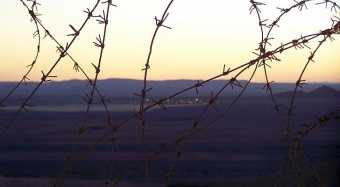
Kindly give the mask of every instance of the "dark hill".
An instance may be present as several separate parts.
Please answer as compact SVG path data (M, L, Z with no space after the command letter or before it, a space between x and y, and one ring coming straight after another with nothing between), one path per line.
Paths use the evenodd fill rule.
M340 91L337 90L331 87L324 85L321 86L313 90L308 92L302 91L297 91L296 96L311 97L340 97ZM293 91L289 91L287 92L283 92L276 94L276 96L281 97L290 97L293 95Z
M307 94L311 96L316 96L316 97L320 96L325 97L339 97L340 95L340 91L337 90L328 86L323 85L323 86L320 87L314 90Z
M84 102L82 98L89 92L90 88L86 80L69 80L67 81L63 81L51 82L42 86L34 97L31 104L40 105L58 105L83 104ZM133 94L135 93L140 93L143 86L143 80L123 79L106 79L104 80L99 80L97 85L103 95L114 103L119 104L135 103L140 99ZM148 80L149 95L155 99L171 95L178 91L191 86L197 83L197 80ZM299 90L298 96L301 95L324 96L338 96L337 91L329 87L332 87L340 90L340 84L336 83L309 83ZM6 102L7 105L15 105L20 103L34 88L39 83L35 82L28 82L27 85L20 86L16 91ZM228 83L228 80L215 80L207 83L202 87L198 88L199 93L199 97L210 97L211 93L216 93ZM295 85L294 83L278 83L273 85L273 93L286 98L291 96L291 92L286 92L294 89ZM251 83L244 94L244 96L267 96L268 94L263 88L265 83L258 83ZM12 88L16 86L16 82L0 82L0 99L4 97ZM220 96L225 97L235 96L240 93L241 89L237 87L227 87ZM178 98L192 98L197 96L195 89L182 93ZM241 85L245 85L246 81L240 80ZM326 87L321 85L327 85Z

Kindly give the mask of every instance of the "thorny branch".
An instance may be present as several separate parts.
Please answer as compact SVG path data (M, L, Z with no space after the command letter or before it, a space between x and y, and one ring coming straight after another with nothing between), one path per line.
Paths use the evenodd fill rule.
M142 70L144 71L144 75L143 88L139 96L141 98L140 100L140 104L138 114L138 118L139 118L141 122L142 134L142 141L144 141L144 137L145 135L144 131L145 127L145 122L144 113L146 112L145 107L145 103L147 95L147 92L151 90L150 88L147 88L147 83L148 73L151 66L150 63L154 45L156 37L161 27L168 28L166 29L171 29L171 27L164 25L164 23L167 19L169 15L169 10L174 1L175 0L171 0L164 11L161 18L160 19L156 17L154 18L155 20L156 27L153 34L149 48L149 50L145 66Z
M340 20L335 25L328 29L323 30L317 33L307 35L299 37L299 38L286 43L279 46L270 51L267 51L266 53L259 56L245 63L234 68L229 68L226 72L224 67L223 72L210 78L203 81L199 82L199 85L204 85L214 80L227 76L236 71L244 68L248 68L258 63L261 59L274 60L279 60L275 55L280 54L286 51L304 43L310 42L322 36L327 35L339 34L340 30ZM189 91L197 88L198 84L197 83L193 85L176 92L167 97L160 99L153 103L146 106L144 112L148 111L164 103L169 100ZM113 133L115 133L126 125L132 120L138 116L132 115L121 123L115 127L105 133L97 139L91 147L94 147L111 135Z
M107 4L107 7L105 12L104 9L102 15L94 16L91 13L92 17L98 18L97 19L98 24L103 24L104 26L103 33L103 37L100 35L97 37L95 42L93 42L96 47L100 48L100 53L97 65L96 65L92 63L93 66L95 70L95 77L93 82L91 86L91 90L90 95L87 101L86 115L87 117L90 110L91 106L93 103L95 92L97 88L97 84L99 75L101 71L101 67L103 56L107 34L107 27L109 23L109 18L110 10L111 6L117 6L113 4L112 5L112 0L109 0L101 3L106 4ZM109 113L107 116L107 121L109 126L111 126L111 116ZM85 132L86 130L84 125L79 131L79 135Z
M93 84L93 82L90 78L86 72L82 67L79 62L77 62L67 51L66 54L71 60L74 64L73 68L74 68L75 71L79 72L79 71L84 75L90 86L94 85ZM42 24L41 20L36 20L39 25L45 32L45 37L48 37L57 44L57 47L58 51L62 51L63 47L62 45L51 32L49 29ZM108 122L112 121L110 119L110 114L106 101L104 97L96 86L94 86L95 91L96 93L99 97L101 102L104 107L108 121ZM91 17L93 13L88 9L83 12L87 14L87 15ZM74 31L76 30L71 24L70 26L74 32L78 34L78 31ZM27 5L26 4L26 3L21 0L20 0L27 9L29 10ZM35 18L34 14L30 14L33 20ZM14 93L16 89L13 89L13 93ZM69 35L72 36L72 35L73 34Z
M199 116L199 118L193 121L193 124L186 134L183 135L176 138L175 141L169 144L164 144L162 148L167 147L171 147L169 146L174 145L176 148L176 156L175 161L174 163L182 156L182 152L180 148L185 142L187 140L191 138L197 134L201 133L209 128L209 126L214 125L214 123L221 119L225 117L225 116L229 111L238 101L243 95L250 84L256 73L258 69L258 63L257 63L249 79L245 85L243 87L237 80L237 78L241 75L247 70L250 68L246 67L239 71L236 76L232 78L219 90L217 94L212 97L206 105ZM203 120L204 116L208 111L211 107L216 106L216 110L217 109L216 102L218 98L229 85L231 87L236 86L242 88L241 92L240 92L234 100L229 104L227 108L225 108L223 112L219 113L218 118L212 122L205 126L200 128L199 125ZM171 175L175 167L175 163L169 168L168 174L166 175L167 183L166 183L168 186L170 179ZM153 154L149 159L149 161L155 159L155 157L159 156L161 152L161 150L153 153Z
M29 76L33 69L39 57L41 45L41 35L39 27L39 19L38 17L40 14L36 12L40 4L35 1L37 0L32 0L32 4L30 8L23 0L20 0L25 7L26 7L28 11L31 16L31 21L34 22L35 27L36 29L34 33L33 34L33 38L37 37L38 38L37 41L36 53L32 63L27 66L29 68L28 69L22 78L8 93L5 97L0 100L0 106L4 106L5 102L11 97L20 86L30 80Z
M337 22L331 29L327 29L315 34L308 35L297 39L282 45L274 50L259 55L259 57L245 64L233 69L230 69L226 72L224 67L223 73L205 81L196 84L188 88L182 90L166 98L161 99L156 103L150 105L145 109L150 109L158 105L167 100L177 96L185 92L202 86L206 83L216 79L220 77L228 75L232 72L242 68L247 66L247 68L256 64L263 59L280 61L274 54L281 53L287 50L292 48L296 48L297 46L304 45L310 41L321 36L327 35L331 35L339 33L339 22ZM183 141L204 130L204 128L195 128L198 130L192 131L188 134L178 138L174 144L178 146L178 142L183 142ZM235 104L245 90L244 88L241 93L232 103L227 109L228 110L232 108L233 104ZM220 116L220 117L216 119L209 123L208 127L223 117L224 116ZM169 174L171 170L172 171L174 166L173 165L169 171ZM126 124L131 118L126 121L122 124ZM179 151L176 155L180 156L181 154ZM170 175L167 175L167 179L169 179ZM114 129L115 132L119 129ZM96 144L100 142L97 140ZM102 139L105 137L101 137L101 141ZM252 78L248 83L249 84ZM160 152L155 153L159 154ZM255 66L258 67L258 65ZM231 79L234 80L236 79ZM124 125L120 126L121 127Z
M229 76L232 72L237 72L236 76L232 77L216 94L212 94L210 99L199 116L194 121L188 132L182 136L177 137L175 141L168 144L172 144L176 146L176 159L181 157L180 145L195 135L204 131L213 126L216 122L225 117L226 113L237 103L248 87L259 67L263 66L266 80L265 87L269 92L276 111L279 112L279 107L274 96L272 88L272 83L269 79L267 67L270 67L267 61L279 62L280 60L276 55L280 54L292 48L310 48L307 44L313 40L323 37L314 51L312 51L296 83L295 88L290 103L288 111L288 120L287 131L291 132L291 121L297 91L304 83L303 76L310 63L314 61L314 57L323 44L334 35L340 33L340 20L333 20L333 24L331 28L323 30L317 33L303 36L281 45L271 50L266 49L272 44L268 41L275 39L270 37L274 28L279 26L278 24L282 18L292 10L297 8L301 11L308 8L307 3L316 1L310 0L295 1L295 4L288 8L277 8L282 12L271 24L267 24L268 20L261 18L261 11L259 7L266 4L259 2L250 0L251 6L249 12L256 12L261 32L261 41L259 45L257 57L237 67L227 69L224 67L222 73L178 91L167 97L162 98L158 100L154 100L152 104L146 105L147 92L151 90L147 84L148 75L154 43L158 32L161 27L172 29L164 24L169 15L168 11L174 0L171 0L160 19L155 16L156 27L151 41L148 55L145 66L143 69L144 73L143 89L138 96L141 98L138 113L132 116L110 130L102 136L93 144L93 148L101 142L107 137L115 133L132 119L136 118L141 121L143 141L144 141L145 113L153 108L164 105L169 100L191 90L195 90L199 93L199 88L212 81L222 77ZM103 11L103 15L95 16L93 14L101 0L98 0L96 4L92 10L88 9L84 12L88 15L82 26L78 29L72 25L69 25L72 31L68 36L73 37L70 43L63 47L50 33L41 23L37 17L38 15L34 10L38 4L35 0L29 0L34 5L30 8L26 5L23 0L20 0L28 10L37 28L35 35L39 37L37 54L28 72L8 96L0 102L1 104L26 80L38 58L40 47L40 34L39 25L45 32L45 36L48 36L57 43L60 56L47 73L42 72L42 77L40 82L37 86L23 103L17 113L17 115L28 106L31 99L42 85L44 83L55 77L51 74L62 58L68 55L75 64L75 70L81 70L88 80L91 86L91 93L89 97L86 113L88 113L93 102L95 92L100 96L103 105L107 108L103 98L96 86L100 70L105 44L106 32L108 21L109 9L112 4L111 0L104 2L108 4L107 11ZM94 45L101 50L97 65L92 64L95 69L95 78L93 82L85 72L73 58L68 54L68 50L79 35L83 28L91 17L96 17L98 22L105 25L103 36L99 35ZM209 122L203 127L198 126L209 109L214 107L218 98L228 86L237 86L242 88L241 92L237 96L224 110L218 117ZM339 119L339 115L335 113L320 117L319 122L308 125L297 131L296 139L300 140L307 135L310 131L324 125L333 119ZM236 79L250 67L254 67L254 71L245 85L241 85ZM315 4L317 5L325 5L327 9L330 6L331 11L338 12L340 7L336 2L329 0L324 0ZM168 183L175 166L171 166L167 176ZM269 29L265 35L265 28ZM160 151L154 154L159 155Z
M259 26L261 31L261 42L259 43L259 47L258 49L261 55L262 54L266 53L266 48L267 44L271 45L269 42L269 40L275 39L274 38L270 38L270 34L272 30L272 28L276 25L272 24L271 25L266 37L264 31L264 27L269 27L264 23L269 20L262 20L260 13L261 13L259 6L260 5L266 5L263 3L256 2L251 0L250 2L252 5L251 7L256 10L256 14L259 22ZM269 81L269 75L268 77L267 67L271 67L266 63L266 59L262 59L261 64L263 67L266 83L267 84L263 87L265 88L267 92L269 91L271 99L274 105L276 112L279 112L280 109L274 96L272 88L272 85L274 82ZM276 21L277 24L278 20L278 18Z
M328 40L327 39L331 37L331 34L325 34L323 39L321 40L317 46L311 53L306 63L303 68L302 72L301 72L297 81L296 82L294 90L290 100L289 109L288 107L288 112L287 131L287 135L290 135L291 131L292 133L292 128L291 124L292 122L292 118L295 100L296 100L296 95L299 88L302 88L306 81L307 80L303 80L303 76L311 62L314 62L314 58L316 54L324 43Z
M60 55L58 58L52 66L48 71L47 73L43 73L41 80L33 90L30 94L20 106L15 115L15 116L9 125L6 126L6 129L10 127L12 123L14 123L18 116L23 110L26 111L30 101L44 83L51 78L55 78L55 76L50 75L64 57L66 56L68 51L72 45L76 40L78 37L80 32L81 32L88 22L92 17L93 12L95 11L98 6L101 0L97 0L97 2L89 13L85 20L77 31L76 34L72 35L72 40L68 43L67 43L65 47L58 47L59 53L60 51ZM74 27L70 25L71 28Z

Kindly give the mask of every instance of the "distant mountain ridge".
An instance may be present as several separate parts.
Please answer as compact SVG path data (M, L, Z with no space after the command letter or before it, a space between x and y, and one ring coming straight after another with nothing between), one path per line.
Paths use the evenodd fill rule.
M334 96L336 97L340 96L340 91L337 90L328 86L323 85L323 86L320 87L316 89L309 93L309 95L315 96L319 96L334 97Z
M82 97L89 92L89 86L86 80L68 80L66 81L61 81L44 84L39 90L34 98L37 101L65 103L76 103L83 102ZM143 80L125 79L107 79L98 81L98 87L104 96L117 100L119 97L122 101L125 100L138 99L134 93L140 93L143 86ZM148 82L148 86L151 90L147 93L152 97L157 98L167 96L197 83L197 80L152 80ZM307 95L321 96L338 95L338 90L340 90L340 84L332 83L310 83L303 87L300 94L306 94L303 92L311 92ZM215 80L199 88L198 87L200 97L209 97L213 91L213 93L217 93L229 80ZM9 101L11 102L22 100L32 90L37 83L35 82L30 82L25 86L21 86ZM266 92L264 88L265 83L251 83L245 93L245 96L265 96ZM284 96L286 91L287 92L294 89L295 85L294 83L277 83L273 85L273 92L279 96ZM0 82L0 97L5 96L16 84L15 82ZM221 96L234 96L238 94L241 88L234 87L234 89L227 87ZM179 97L197 97L196 89L184 93ZM241 80L240 83L244 85L247 82Z
M323 85L313 90L308 92L304 91L297 91L296 95L298 96L311 97L340 97L340 91L329 86ZM289 91L287 92L283 92L276 94L276 96L283 97L288 97L292 96L293 92L294 91Z

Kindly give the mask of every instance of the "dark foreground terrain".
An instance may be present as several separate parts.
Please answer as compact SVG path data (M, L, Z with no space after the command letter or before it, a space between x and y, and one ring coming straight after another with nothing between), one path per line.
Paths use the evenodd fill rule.
M111 134L110 128L105 125L105 116L103 112L91 112L88 117L89 121L87 131L80 137L78 132L84 118L84 113L75 111L36 111L23 114L10 128L2 132L0 136L0 179L0 186L46 186L59 178L65 178L65 186L105 186L105 181L115 181L120 178L121 186L159 186L164 183L167 173L171 171L170 183L174 186L237 186L243 184L247 186L273 186L287 153L287 147L284 140L284 123L286 116L284 110L280 116L274 111L269 99L260 97L244 98L223 118L205 131L191 138L177 149L174 145L176 139L190 130L193 123L193 118L199 114L203 107L201 105L173 106L166 109L155 109L149 112L147 116L145 132L145 140L143 144L140 122L136 119L132 120L117 132L115 138L115 143L112 147L110 135L100 139L105 134ZM325 126L310 133L304 140L304 144L307 164L318 170L326 186L340 186L340 135L339 121L333 120ZM317 120L322 115L340 108L340 98L299 98L297 103L294 117L295 127L299 128L301 124ZM220 111L231 101L226 99L222 104L211 110L200 125L206 125L217 116L216 110ZM133 113L129 111L118 111L112 112L114 125L118 125ZM8 124L14 114L9 111L0 111L0 124ZM148 163L144 160L160 150L162 152ZM288 104L288 99L282 98L278 102ZM93 146L98 139L103 140L94 147Z

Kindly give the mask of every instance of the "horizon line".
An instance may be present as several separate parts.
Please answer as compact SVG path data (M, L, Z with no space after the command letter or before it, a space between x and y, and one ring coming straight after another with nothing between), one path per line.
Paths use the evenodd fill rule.
M171 81L204 81L204 79L188 79L186 78L182 79L178 78L180 79L150 79L147 81L156 81L160 82ZM118 80L124 80L139 81L143 81L143 79L129 78L116 78L115 77L111 78L98 79L99 81ZM324 81L312 81L308 83L311 84L340 84L340 82ZM86 79L66 79L62 80L55 80L51 82L60 82L79 81L89 81ZM282 84L293 84L296 82L292 81L293 82L285 81L275 81L276 85L277 83ZM0 83L16 83L20 81L6 80L0 80ZM257 81L253 81L250 83L266 84L266 82L265 81L261 82ZM29 83L37 83L40 81L38 80L34 80L30 81L26 81ZM231 79L217 79L213 81L224 81L229 80ZM243 79L238 80L241 81L248 81L244 79Z

